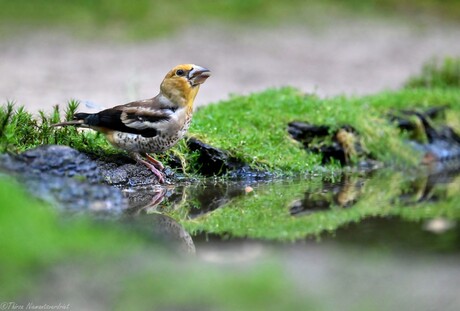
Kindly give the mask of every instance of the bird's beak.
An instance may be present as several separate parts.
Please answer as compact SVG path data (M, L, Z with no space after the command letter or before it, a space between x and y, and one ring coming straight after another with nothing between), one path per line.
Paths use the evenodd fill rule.
M192 86L195 86L201 84L205 82L207 78L211 76L211 72L208 69L198 66L195 65L191 71L189 73L188 78Z

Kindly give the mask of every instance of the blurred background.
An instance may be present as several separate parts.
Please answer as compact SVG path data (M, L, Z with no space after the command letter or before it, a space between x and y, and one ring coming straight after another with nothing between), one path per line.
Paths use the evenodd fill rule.
M245 94L263 89L288 85L324 96L343 94L365 94L399 87L410 75L418 72L422 64L431 59L460 54L460 3L456 0L373 0L369 1L349 0L305 1L217 0L165 1L143 0L129 2L121 0L79 0L71 1L49 0L0 0L0 99L14 101L35 111L39 109L49 110L53 105L64 104L70 99L78 99L97 109L156 95L160 81L169 69L179 63L194 63L210 68L214 75L206 84L197 100L198 106L228 98L229 94Z

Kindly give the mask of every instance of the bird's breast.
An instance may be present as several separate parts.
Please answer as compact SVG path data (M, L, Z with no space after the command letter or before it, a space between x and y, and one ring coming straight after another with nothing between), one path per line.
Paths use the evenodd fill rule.
M171 118L168 122L161 122L161 126L157 126L158 135L151 137L144 137L140 134L137 134L115 131L106 136L109 142L116 147L131 152L139 152L154 153L166 151L175 145L180 139L184 137L190 126L192 118L192 114L187 113L185 109L179 109Z

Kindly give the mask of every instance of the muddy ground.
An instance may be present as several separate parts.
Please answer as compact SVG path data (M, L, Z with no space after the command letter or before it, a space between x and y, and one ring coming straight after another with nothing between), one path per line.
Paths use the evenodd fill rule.
M397 21L381 22L360 20L362 21L343 21L321 27L293 26L269 29L240 29L213 25L184 30L170 37L142 42L110 42L103 39L83 40L69 34L54 32L42 32L6 39L0 42L0 101L13 100L33 110L42 109L49 110L54 104L62 104L72 98L93 103L100 107L106 107L156 95L159 84L167 70L179 63L190 62L211 68L214 75L203 87L197 99L197 104L201 105L228 98L229 94L244 94L274 86L292 85L306 92L315 92L323 96L342 94L364 94L386 89L397 89L410 75L418 72L422 64L430 58L460 54L460 27L453 25L415 25Z

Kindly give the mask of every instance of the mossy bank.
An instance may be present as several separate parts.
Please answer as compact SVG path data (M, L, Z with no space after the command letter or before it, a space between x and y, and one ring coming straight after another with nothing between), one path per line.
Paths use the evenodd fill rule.
M196 111L190 131L188 136L196 137L213 146L227 151L230 156L250 165L253 169L266 170L285 175L292 175L336 170L341 166L333 162L323 167L321 154L305 151L300 143L293 140L287 132L287 123L294 121L305 121L312 124L329 126L331 132L345 125L353 127L359 134L362 147L376 160L388 165L398 167L414 167L420 163L421 155L407 143L407 136L388 120L387 115L389 111L406 110L419 110L432 107L448 106L443 122L458 132L460 128L460 91L454 88L418 89L406 89L395 92L384 92L374 95L362 97L348 97L344 96L323 99L314 95L302 94L293 88L270 89L247 96L235 96L229 100L207 106ZM12 106L2 108L0 115L0 144L3 151L21 151L43 144L63 144L94 155L107 157L120 152L111 147L105 140L103 136L90 131L81 132L71 128L58 129L50 128L50 124L59 120L58 109L49 117L43 112L38 120L21 108L15 112ZM159 158L167 161L173 156L180 159L186 173L196 174L200 171L196 152L190 152L185 143L181 142L177 147ZM67 113L69 119L76 107L73 102Z

